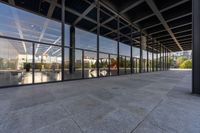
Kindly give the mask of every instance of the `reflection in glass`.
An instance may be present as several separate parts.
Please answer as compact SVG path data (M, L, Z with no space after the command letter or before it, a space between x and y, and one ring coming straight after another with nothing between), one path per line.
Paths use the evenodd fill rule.
M126 73L129 74L131 73L131 66L130 57L126 57Z
M107 54L99 53L99 75L102 76L109 76L110 75L109 68L109 55Z
M75 56L74 63L72 63L76 66L72 66L71 70L72 69L70 72L70 68L69 53L69 48L65 48L65 65L64 74L64 78L65 80L74 79L78 79L82 78L82 50L79 50L75 49ZM73 61L73 58L72 59Z
M125 62L125 56L119 56L119 74L125 74L125 64L126 60Z
M60 47L48 45L40 44L40 46L35 52L35 83L48 82L54 81L58 81L61 80L61 49Z
M76 48L78 48L92 50L96 50L97 48L97 35L96 35L93 33L88 32L77 28L75 30L76 46L75 44Z
M117 60L117 55L110 55L110 75L117 75L117 70L118 72L117 67L118 67Z
M61 24L57 22L28 12L0 3L0 13L1 11L0 18L0 24L1 28L0 29L0 33L3 33L4 36L14 37L17 38L31 40L39 42L43 42L48 43L60 45L61 44L61 40L58 39L61 37ZM39 46L40 45L36 46L39 47Z
M96 65L97 59L96 55L97 56L96 52L86 51L84 53L84 77L87 78L97 77L97 70Z
M99 48L101 52L104 52L112 54L117 54L117 41L109 39L105 37L100 36L99 39L99 45L100 43Z
M120 55L130 56L130 46L120 42L119 45L119 51Z
M1 45L0 54L0 86L16 85L21 84L27 84L32 83L32 43L28 43L23 41L19 41L3 39L0 39L0 47Z

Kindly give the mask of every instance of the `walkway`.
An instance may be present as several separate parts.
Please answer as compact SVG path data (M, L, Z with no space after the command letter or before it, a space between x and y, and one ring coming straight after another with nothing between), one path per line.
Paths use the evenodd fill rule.
M163 133L161 132L172 133L176 132L183 133L200 133L200 97L191 94L191 71L167 71L165 72L160 72L110 77L98 79L82 80L65 82L39 85L4 89L0 89L0 133L82 133L143 133Z

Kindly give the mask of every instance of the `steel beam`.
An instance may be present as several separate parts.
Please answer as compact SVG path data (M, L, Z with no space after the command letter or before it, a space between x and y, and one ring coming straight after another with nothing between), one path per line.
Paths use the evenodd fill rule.
M181 50L183 51L183 49L180 44L176 38L174 34L170 28L165 20L159 11L153 0L146 0L147 3L158 18L161 22L170 35L173 39L177 45L180 49Z
M188 14L184 14L180 16L167 20L165 21L168 23L176 20L187 16L192 15L192 13L186 13ZM162 23L158 23L144 28L142 29L145 30L158 26L163 24Z
M97 4L94 3L90 4L90 6L81 14L82 15L78 17L73 24L73 26L74 26L80 22L92 9L96 7L96 5Z
M165 8L160 10L161 13L168 10L178 6L187 2L191 0L183 0L179 2L177 2L177 3ZM152 14L151 14L147 16L137 20L134 22L135 24L139 22L149 18L155 15L154 13Z

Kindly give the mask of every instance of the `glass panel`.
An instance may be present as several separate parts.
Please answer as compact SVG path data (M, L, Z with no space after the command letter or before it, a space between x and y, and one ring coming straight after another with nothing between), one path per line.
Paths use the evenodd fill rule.
M97 77L97 73L96 64L97 59L96 55L97 56L96 52L86 51L84 53L84 77L87 78Z
M80 48L85 49L92 50L96 51L97 49L97 35L94 34L80 29L76 28L75 34L76 42L76 48Z
M118 67L117 62L117 55L110 55L110 63L111 61L110 66L110 75L117 75L117 65Z
M138 73L139 73L139 63L140 59L136 58L135 61L135 72Z
M133 73L136 73L136 58L133 58L132 61L132 67Z
M64 58L64 78L65 80L70 79L69 76L69 64L70 66L69 62L70 64L69 57L69 48L65 48L64 51L64 55L65 53Z
M126 73L129 74L131 73L131 66L130 57L126 57Z
M28 43L23 41L19 41L4 39L0 39L0 47L1 45L0 54L0 86L16 85L23 84L27 84L32 83L32 43Z
M120 55L130 56L130 46L123 43L119 43L119 49L120 53L119 51Z
M61 48L56 46L40 44L36 44L38 45L36 46L40 45L39 46L35 51L35 83L48 82L54 81L58 81L61 80Z
M82 50L75 50L75 67L74 78L79 79L77 78L82 78L82 63L83 65L82 58Z
M5 36L15 37L17 38L30 40L47 43L56 44L60 45L61 41L60 42L61 34L61 23L42 17L22 10L0 3L0 13L1 11L0 18L0 33L1 33Z
M119 74L125 74L125 57L124 56L120 56L119 59Z
M136 47L133 47L132 56L138 58L140 58L140 49Z
M110 75L109 68L109 55L107 54L99 53L99 69L100 73L99 71L100 76L109 76Z
M68 46L69 48L70 44L70 26L66 24L65 25L65 46Z
M70 63L72 63L73 61L70 62L69 57L69 48L65 48L65 71L64 78L65 80L74 79L78 79L82 78L82 50L77 50L76 48L75 52L75 56L74 63L75 66L70 68Z
M117 54L117 41L112 40L104 37L100 36L99 41L100 45L99 48L101 52L104 52L113 54Z

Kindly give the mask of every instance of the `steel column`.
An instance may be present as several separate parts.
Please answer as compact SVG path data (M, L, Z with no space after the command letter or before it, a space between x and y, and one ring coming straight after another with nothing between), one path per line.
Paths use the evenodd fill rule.
M120 28L119 25L120 27L119 20L119 15L117 18L117 73L119 76L119 43L120 39L119 28Z
M110 68L111 64L110 54L108 54L109 62L109 66L108 64L109 68L108 69L109 75L110 77L110 72L111 72Z
M69 55L70 59L69 66L69 73L72 74L75 72L75 28L76 27L72 26L70 28L70 44Z
M143 68L143 53L142 40L142 31L139 33L141 34L140 37L140 55L139 68L139 73L142 73L143 71L142 72Z
M200 1L198 0L193 0L192 7L193 5L192 10L193 14L192 21L193 25L192 26L193 38L192 36L193 41L192 48L193 51L192 52L193 63L192 70L192 93L196 93L200 94L200 81L199 83L200 79L200 59L199 61L200 53Z
M85 69L83 68L85 67L84 64L84 50L82 50L82 78L84 78Z
M133 34L133 29L131 27L131 41L132 45L130 47L130 51L131 55L130 58L131 56L130 61L131 65L130 63L131 71L131 75L133 72L133 56L132 58L133 50L132 52L133 48L132 46L133 44L133 38L132 40Z
M99 77L99 42L100 28L100 7L99 0L97 0L97 77Z
M154 51L153 46L154 48L154 44L153 42L152 49L152 72L154 72L154 66L155 68L154 59Z
M32 55L32 82L34 85L35 81L35 43L32 43L32 50L33 48Z
M147 36L146 50L147 52L147 72L149 72L149 45L148 47L149 40Z
M62 62L61 66L62 76L62 82L64 79L64 65L65 67L64 62L65 64L64 59L64 57L65 53L64 55L65 49L64 51L65 39L65 0L62 0L62 19L61 34L61 40L62 40L61 44L62 42L61 47L62 51L61 49L62 54L61 52L62 56Z
M156 51L156 71L158 71L158 51Z
M164 72L164 47L162 45L162 69Z
M162 53L161 55L162 51L162 48L160 43L160 59L159 57L160 61L159 63L160 65L160 72L162 69L162 62L161 57Z

